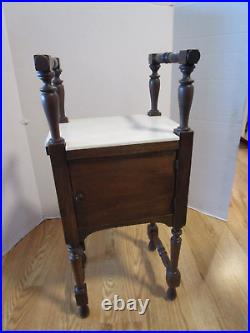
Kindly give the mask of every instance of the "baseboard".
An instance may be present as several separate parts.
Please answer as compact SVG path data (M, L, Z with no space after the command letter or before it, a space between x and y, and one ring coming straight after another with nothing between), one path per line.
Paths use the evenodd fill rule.
M203 214L217 219L224 222L227 222L227 219L219 216L215 215L212 214L207 212L200 209L198 209L194 207L188 205L188 208L192 209L199 212Z

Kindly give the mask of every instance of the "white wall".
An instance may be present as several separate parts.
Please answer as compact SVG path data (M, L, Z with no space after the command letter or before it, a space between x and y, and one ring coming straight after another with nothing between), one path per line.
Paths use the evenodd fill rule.
M193 75L195 82L195 95L190 120L190 125L195 132L194 148L189 199L190 206L206 213L225 219L227 215L235 166L236 156L241 131L244 102L247 92L247 3L226 3L212 2L204 3L176 4L174 17L173 44L175 50L190 48L198 48L201 52L201 59L196 68ZM171 114L174 119L178 119L177 90L178 83L177 79L181 77L178 66L174 66L171 102Z
M248 95L247 98L246 97L244 107L243 118L241 132L241 137L246 140L248 140Z
M5 26L3 39L4 49L3 69L4 95L4 153L3 157L4 163L4 252L8 249L39 222L41 217L52 217L59 214L49 159L44 150L44 141L48 131L48 127L39 100L39 88L41 84L36 77L33 62L33 54L44 53L60 56L62 62L66 91L66 111L69 117L104 116L120 114L145 113L149 110L148 76L150 72L147 63L147 53L198 47L203 55L194 74L196 89L190 124L195 131L195 140L189 204L193 207L213 215L226 218L230 195L238 140L240 135L244 99L246 95L247 69L247 10L246 5L234 3L180 3L175 10L174 32L172 28L173 8L167 4L133 3L4 3L4 7L6 18L7 36ZM161 80L160 109L163 114L170 114L170 97L172 102L172 117L178 120L177 91L177 80L180 76L177 66L161 66ZM171 68L174 68L173 77L173 93L171 93ZM23 118L29 122L25 128L20 122ZM174 48L171 44L174 36Z
M21 123L23 119L16 82L15 74L13 70L12 57L9 46L5 23L3 17L3 34L2 36L3 46L3 139L4 143L3 148L3 253L6 253L12 246L32 229L41 221L42 217L40 202L30 154L26 131L24 127Z
M148 76L150 72L148 68L147 57L150 52L163 52L172 49L172 26L173 8L169 6L160 6L148 3L108 3L102 4L84 3L4 3L10 44L20 97L21 106L25 117L29 120L27 131L34 168L44 216L54 216L58 214L58 210L53 180L49 160L45 153L43 145L48 129L39 99L39 88L41 84L36 77L33 62L33 54L41 53L59 56L61 60L66 91L66 112L69 117L104 116L122 114L140 113L145 114L149 110ZM171 68L167 71L162 71L161 80L165 91L160 100L161 111L168 113L170 104L170 78Z

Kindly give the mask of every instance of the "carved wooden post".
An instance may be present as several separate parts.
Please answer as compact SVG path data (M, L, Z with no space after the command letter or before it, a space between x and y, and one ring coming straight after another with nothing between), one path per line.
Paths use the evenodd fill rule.
M56 88L51 85L51 83L54 73L52 70L52 62L53 62L51 57L47 55L35 55L34 57L35 67L37 72L37 76L43 81L44 85L40 88L41 96L41 100L50 130L51 136L50 142L51 144L64 142L64 139L60 137L59 124L59 102L57 93Z
M188 131L189 129L188 125L189 115L192 103L194 89L192 85L193 81L190 77L190 75L194 69L200 58L200 54L199 50L192 49L190 50L182 50L178 53L169 52L163 53L155 53L149 55L149 62L152 73L149 86L150 86L151 105L151 109L148 113L149 116L161 115L157 108L159 91L160 87L160 82L158 72L161 63L177 63L181 64L180 69L183 74L183 78L179 81L180 83L178 94L179 105L180 113L180 126L174 131L178 134L183 131Z
M85 282L85 267L86 257L83 249L81 245L75 248L70 245L67 246L67 247L69 255L69 259L70 259L73 270L75 280L76 284L74 290L76 302L79 307L80 311L80 315L83 317L87 317L89 314L88 299L87 290L87 286Z
M160 88L160 76L157 71L161 68L160 64L155 58L156 54L152 54L150 55L149 56L149 66L152 71L152 73L150 76L149 85L151 104L151 109L148 113L149 116L161 116L161 112L158 109L158 99ZM150 223L147 227L148 234L149 240L148 249L153 252L156 248L156 247L153 240L155 236L158 236L158 228L156 224L154 223Z
M60 66L60 62L59 58L54 58L54 64L53 68L55 75L53 81L53 85L56 87L59 99L59 122L62 123L66 123L68 122L68 118L65 115L64 105L65 93L64 89L63 80L61 80L60 76L62 72L62 70Z
M44 83L41 89L41 99L43 106L49 125L51 134L51 138L47 147L47 152L50 156L59 205L64 231L65 240L68 248L69 256L71 263L75 280L75 296L78 307L79 305L81 316L86 317L89 313L87 291L87 287L85 281L85 276L84 265L86 257L84 253L83 246L79 238L77 220L74 208L74 201L72 195L71 181L66 154L64 139L60 137L59 126L59 97L57 92L57 88L51 85L51 82L54 76L53 67L54 61L49 55L34 55L35 67L38 73L38 76Z
M178 82L180 83L178 90L178 100L179 104L180 120L180 125L176 130L175 128L175 133L178 134L181 132L190 130L189 129L188 124L190 111L192 104L194 89L193 85L193 81L190 76L195 67L194 65L192 65L184 64L180 66L180 69L183 75L182 79Z
M171 248L170 257L171 258L169 266L167 267L166 276L167 283L169 287L167 291L167 297L170 301L176 298L176 287L180 286L181 275L178 269L178 263L181 245L181 236L182 232L181 228L175 228L175 227L171 229L172 234L170 248Z
M149 116L160 116L161 114L158 109L158 99L160 87L160 75L158 75L158 71L161 66L160 65L157 61L154 60L153 54L149 56L149 61L150 65L149 66L152 71L152 74L150 75L149 86L151 102L151 109L148 113Z
M83 247L79 235L77 217L75 213L74 200L72 193L71 181L64 143L54 144L49 145L47 151L50 156L59 205L64 231L65 240L67 247L75 281L74 291L77 305L79 306L80 313L82 317L88 316L89 312L88 304L87 287L85 280L85 256Z
M181 275L178 269L178 262L181 244L181 238L182 228L186 222L187 202L188 198L189 178L191 166L192 149L193 141L193 133L188 126L189 115L192 103L194 89L193 86L193 81L190 76L200 58L200 54L199 50L182 50L177 53L170 52L149 54L149 59L150 67L153 73L150 82L151 108L148 115L159 115L157 108L158 95L160 86L159 77L157 72L161 63L176 63L180 64L180 69L183 75L182 79L179 82L178 95L180 118L180 126L173 131L180 137L178 155L176 161L176 177L174 205L174 213L172 233L170 248L171 247L170 260L165 260L163 254L162 258L166 261L166 279L169 287L167 291L167 298L171 300L175 299L176 295L176 289L180 284ZM158 242L158 252L162 255L164 249L157 238L157 226L152 223L148 226L148 235L150 240L149 245L149 250L154 250L156 245L155 242Z
M149 241L148 248L150 251L154 251L156 248L155 242L154 241L156 237L157 239L158 235L158 228L156 224L157 223L151 222L153 223L148 224L147 229Z

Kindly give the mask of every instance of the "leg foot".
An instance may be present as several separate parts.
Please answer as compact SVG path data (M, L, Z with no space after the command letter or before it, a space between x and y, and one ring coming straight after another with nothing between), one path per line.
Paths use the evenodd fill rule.
M84 318L88 317L89 313L89 309L88 305L83 305L79 307L79 312L81 317Z
M87 317L89 313L88 302L87 289L86 282L85 284L84 282L83 287L79 288L80 287L75 287L75 294L76 302L79 307L81 317Z
M172 228L171 247L171 253L170 262L167 268L166 273L166 279L169 289L168 287L167 294L167 299L171 300L175 299L177 295L176 292L176 288L179 287L181 279L181 275L178 269L178 262L181 244L181 234L182 232L180 228Z
M88 303L87 288L86 283L84 283L85 278L84 263L83 257L84 255L83 248L79 243L79 247L73 247L70 245L68 245L69 257L71 262L75 280L76 283L74 291L75 293L76 303L80 308L80 313L82 317L86 317L88 314Z
M149 241L148 247L149 251L155 251L156 249L155 243L154 242L154 238L158 237L158 228L156 224L155 223L151 223L147 226L147 230Z
M169 287L166 294L167 300L173 301L177 296L176 289L177 288L174 288L170 287L170 289Z

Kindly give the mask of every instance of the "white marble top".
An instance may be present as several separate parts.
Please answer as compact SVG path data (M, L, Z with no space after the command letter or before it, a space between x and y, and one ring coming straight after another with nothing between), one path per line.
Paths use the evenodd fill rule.
M105 147L147 143L173 141L178 141L179 137L172 132L174 128L178 127L178 124L165 116L150 117L146 115L128 115L126 116L119 116L91 118L69 119L69 123L64 123L60 124L60 135L65 139L67 151L72 150ZM47 140L50 138L50 133Z

